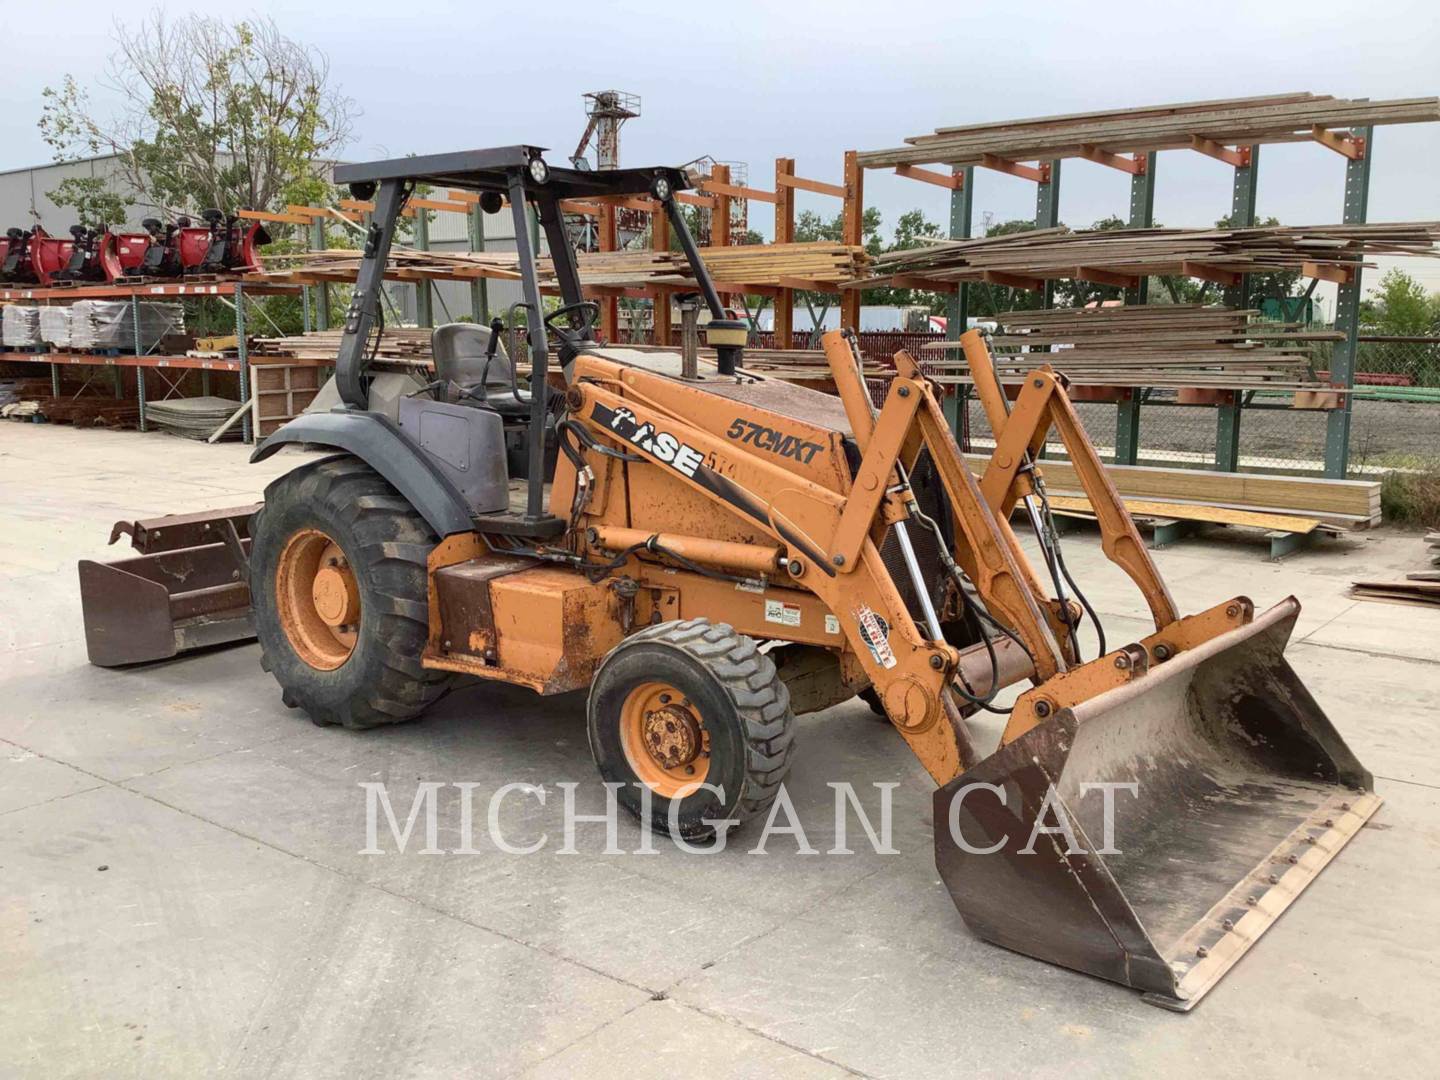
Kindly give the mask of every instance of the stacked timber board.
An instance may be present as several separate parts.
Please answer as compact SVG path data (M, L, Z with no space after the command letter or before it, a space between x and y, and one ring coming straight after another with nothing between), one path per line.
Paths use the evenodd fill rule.
M1134 515L1258 527L1293 533L1363 529L1381 523L1380 484L1376 482L1185 469L1107 465L1107 475ZM1047 458L1037 464L1056 508L1085 513L1089 508L1073 467L1068 461ZM989 461L984 455L965 455L972 468L981 474Z
M1350 594L1356 598L1428 606L1440 606L1440 570L1427 570L1407 574L1403 580L1369 580L1352 582ZM1440 532L1429 532L1424 538L1430 563L1435 566L1440 566Z
M258 357L283 357L332 363L336 360L343 331L332 329L282 337L262 337L251 340L249 354ZM378 358L394 360L421 360L427 362L431 359L431 330L426 328L386 327L381 337L375 354Z
M700 255L717 283L777 287L793 282L796 288L833 287L864 272L868 257L862 247L824 241L804 243L725 246L700 248ZM612 252L582 253L578 259L582 285L614 288L660 286L682 289L696 286L682 253L637 249ZM394 280L466 281L482 278L519 279L519 263L514 253L421 251L398 247L391 249L385 277ZM294 284L355 281L361 252L346 248L269 257L267 270L249 279ZM540 260L539 267L542 284L556 284L550 260Z
M1430 97L1391 100L1345 99L1302 92L1261 97L1239 98L1073 114L941 128L905 139L906 146L860 153L857 160L863 169L927 164L974 165L999 164L992 159L1028 161L1097 156L1096 151L1104 153L1137 153L1180 148L1197 148L1197 138L1213 144L1251 145L1314 139L1316 128L1331 130L1440 120L1440 98Z
M1006 312L996 316L998 332L989 339L996 371L1002 382L1015 383L1037 365L1048 364L1065 374L1074 385L1112 386L1316 389L1313 345L1343 340L1343 333L1283 323L1254 321L1259 311L1197 305L1122 305L1111 307ZM939 342L928 349L946 351L947 359L927 362L940 382L971 382L968 367L957 351L960 342Z
M1440 605L1440 582L1422 573L1408 575L1404 581L1357 581L1352 584L1349 594L1359 599L1376 600L1430 607Z
M386 277L392 280L446 280L467 281L483 278L515 280L520 278L518 260L514 253L423 251L397 246L391 248L387 263ZM354 249L327 249L266 256L266 270L246 277L246 281L262 281L267 283L308 284L331 282L344 283L355 281L362 253Z
M744 368L787 381L823 382L830 379L830 371L823 352L816 350L747 349L745 355ZM342 331L336 329L289 336L252 339L249 352L257 365L279 358L331 362L336 358ZM377 362L428 367L432 364L431 329L387 327L374 349ZM679 348L620 343L616 347L629 351L677 353ZM867 359L865 373L868 378L887 379L894 371ZM715 367L716 351L703 347L698 351L701 366ZM522 349L517 368L523 374L529 369Z
M868 257L862 247L822 241L818 242L780 244L715 246L698 249L711 277L717 282L777 287L786 279L836 286L863 271ZM642 286L650 284L693 285L684 257L680 253L631 250L605 253L584 253L578 258L582 284L605 286Z
M745 347L743 358L743 370L787 381L802 382L827 382L831 380L831 372L824 352L817 349L774 349ZM864 374L868 378L889 380L894 374L894 370L867 357L864 366ZM644 352L679 352L678 348L644 345L628 345L623 348ZM698 353L701 363L713 366L716 362L716 352L712 349L702 346Z
M881 254L872 261L870 278L849 282L848 287L869 288L903 276L903 284L921 287L915 278L945 288L966 280L1035 289L1043 279L1072 278L1116 285L1136 284L1145 276L1188 276L1218 279L1259 272L1333 268L1343 271L1363 264L1368 255L1439 256L1440 221L1410 223L1193 229L1163 228L1072 231L1062 226L977 239L937 242L918 248Z

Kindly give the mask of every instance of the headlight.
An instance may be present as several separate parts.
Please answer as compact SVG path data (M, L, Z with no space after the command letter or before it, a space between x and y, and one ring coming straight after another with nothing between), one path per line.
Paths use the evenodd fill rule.
M655 199L662 202L668 201L670 199L672 192L671 184L668 178L662 175L654 178L651 185L651 192Z
M541 157L535 157L530 160L529 167L529 173L533 181L537 184L543 184L547 182L549 175L548 165Z

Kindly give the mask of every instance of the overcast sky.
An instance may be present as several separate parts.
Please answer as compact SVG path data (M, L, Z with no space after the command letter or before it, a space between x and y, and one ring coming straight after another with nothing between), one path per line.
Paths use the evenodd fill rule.
M230 17L247 10L272 15L287 34L327 53L335 79L362 109L350 160L525 142L551 147L562 161L583 130L582 92L613 87L641 95L642 115L623 129L623 163L679 163L703 155L748 162L753 186L773 188L773 159L792 155L799 174L838 183L843 150L883 148L938 126L1133 105L1296 91L1381 99L1440 94L1440 7L1432 0L1316 0L1306 3L1038 3L1022 0L945 3L748 3L459 2L225 3L208 0L171 0L167 12L198 11ZM0 88L0 170L50 160L36 127L43 89L70 73L90 84L112 50L117 4L85 0L48 4L0 0L0 31L7 48ZM1379 128L1374 143L1370 220L1440 219L1440 123ZM1289 224L1333 223L1340 218L1344 160L1315 144L1294 144L1264 148L1257 210ZM1162 153L1157 170L1156 219L1168 226L1211 224L1229 210L1231 170L1196 153ZM1127 210L1128 177L1096 164L1066 161L1060 217L1074 228ZM868 173L866 201L882 210L887 237L899 213L917 206L938 222L947 219L945 191L882 173ZM1034 216L1034 185L981 169L975 199L977 220ZM1440 260L1409 267L1440 291ZM801 192L799 205L831 213L833 200ZM751 206L752 226L771 232L770 207ZM118 7L122 19L138 20L147 9L142 2Z

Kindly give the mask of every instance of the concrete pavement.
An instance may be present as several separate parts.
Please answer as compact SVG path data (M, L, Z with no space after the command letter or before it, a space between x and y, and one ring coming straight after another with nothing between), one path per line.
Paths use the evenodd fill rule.
M1427 1074L1440 984L1440 758L1432 711L1440 686L1440 612L1348 599L1350 578L1418 568L1424 548L1416 534L1382 530L1268 564L1264 544L1213 534L1156 554L1180 606L1191 611L1243 591L1262 606L1293 592L1305 606L1290 657L1361 760L1374 772L1386 807L1193 1014L1173 1015L1143 1004L1134 992L984 945L966 931L937 877L930 850L930 782L899 738L856 701L800 720L800 748L787 789L814 848L834 845L833 781L854 783L874 815L877 783L894 782L894 855L875 854L851 820L851 856L797 855L794 837L772 837L768 856L752 855L753 826L717 856L686 856L661 838L654 854L604 855L604 826L585 826L572 854L561 854L558 782L575 780L580 808L595 814L605 803L587 748L580 695L545 700L509 687L471 687L449 695L421 722L368 733L317 728L284 705L250 644L124 672L86 664L74 567L77 557L117 557L103 542L114 519L248 502L294 459L249 466L239 445L205 447L165 436L1 423L0 436L0 1076L725 1076L1184 1075ZM538 855L509 855L477 835L474 854L421 855L422 825L405 854L365 855L365 781L386 783L401 821L420 783L475 782L477 822L500 784L529 781L551 790L546 806L516 794L500 810L509 843L547 842ZM1116 640L1142 634L1144 603L1084 532L1067 540L1067 559ZM459 846L458 792L440 792L439 846ZM622 819L618 846L633 853L643 837Z

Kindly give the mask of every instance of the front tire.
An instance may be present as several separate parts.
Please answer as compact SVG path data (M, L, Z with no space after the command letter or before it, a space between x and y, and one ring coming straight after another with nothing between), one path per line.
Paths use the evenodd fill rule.
M257 633L262 649L262 664L279 682L285 704L305 710L316 724L363 729L412 720L445 691L448 675L423 668L420 661L428 636L427 559L437 539L426 523L393 487L362 461L347 455L301 466L272 483L251 526L250 581Z
M705 839L714 835L712 822L729 818L741 822L768 811L788 771L794 744L794 720L788 692L772 661L758 650L755 642L727 626L699 618L651 626L629 637L607 655L593 681L587 709L591 750L603 780L620 783L618 803L643 821L640 783L651 789L649 825L658 832L670 833L673 806L680 837ZM702 781L724 793L694 789Z

